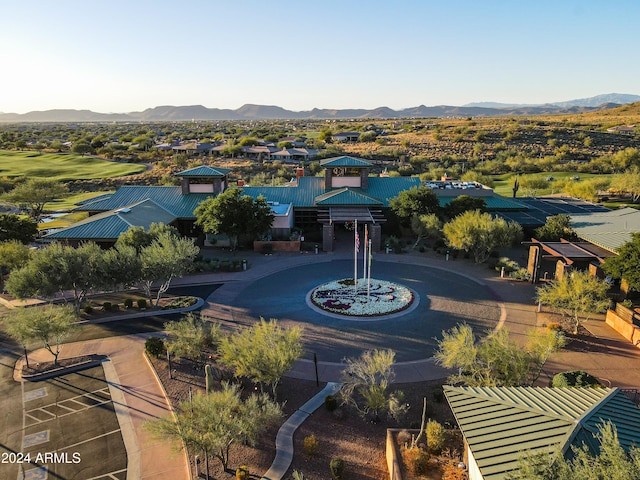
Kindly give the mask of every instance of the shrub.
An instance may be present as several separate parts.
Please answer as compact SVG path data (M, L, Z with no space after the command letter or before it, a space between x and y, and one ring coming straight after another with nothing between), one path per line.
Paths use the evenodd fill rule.
M116 312L120 310L120 305L116 303L111 305L111 311Z
M89 314L93 313L94 309L90 304L87 304L83 309L85 313Z
M123 303L124 307L127 309L131 309L133 306L133 300L130 298L126 298Z
M560 323L556 322L551 322L547 324L547 329L550 330L556 331L558 332L562 330Z
M343 459L338 457L333 457L330 462L330 469L333 480L341 480L343 477L345 465Z
M112 303L108 301L107 301L103 303L102 307L104 312L110 312L112 309Z
M249 467L247 466L241 466L236 469L236 480L245 480L249 479Z
M514 271L509 273L509 278L512 278L518 280L524 281L528 281L531 279L531 275L527 269L525 268L518 268L518 269Z
M164 340L159 337L149 337L145 342L145 350L149 355L153 356L158 357L164 353L166 349L165 348Z
M552 380L552 387L556 388L569 387L587 387L598 388L603 387L602 383L595 377L581 370L576 370L574 371L562 372L555 375Z
M269 243L265 243L267 244L263 244L262 249L262 253L266 255L270 255L273 251L273 245Z
M138 299L137 302L137 307L140 309L146 309L147 307L147 303L146 299Z
M419 448L411 448L407 449L403 449L402 454L403 460L406 467L412 475L418 476L427 474L429 463L429 454L425 451Z
M444 427L438 422L434 420L429 420L426 427L427 444L428 448L431 452L439 452L444 445L446 434Z
M327 395L324 400L324 405L327 410L331 412L332 412L337 409L338 405L338 403L337 398L333 395Z
M318 441L315 435L311 434L313 435L306 436L303 441L303 449L306 455L312 457L316 455L318 451L319 445Z
M408 443L412 440L412 436L410 432L407 430L401 430L397 435L396 439L398 444L401 445L408 445Z

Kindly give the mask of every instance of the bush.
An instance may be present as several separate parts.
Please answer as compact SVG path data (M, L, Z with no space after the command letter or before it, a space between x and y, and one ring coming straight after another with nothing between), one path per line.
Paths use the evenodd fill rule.
M112 303L108 301L107 301L103 303L102 307L104 312L110 312L112 309Z
M429 465L429 454L425 451L419 448L402 449L402 455L404 463L406 467L412 475L419 476L424 475L427 473Z
M515 271L513 271L509 273L509 278L511 278L522 281L528 281L531 279L531 275L527 269L525 268L519 268Z
M318 452L319 444L316 436L312 434L313 435L306 436L303 441L303 449L306 455L310 457L315 456Z
M157 337L149 337L145 342L145 350L149 355L153 356L158 357L163 354L166 350L163 338Z
M334 457L330 462L330 469L333 480L341 480L343 477L345 465L343 459L338 457Z
M407 430L400 430L402 431L398 432L396 440L399 445L408 445L410 441L411 443L412 437L411 433Z
M547 328L548 330L552 330L558 332L562 331L562 327L561 327L560 323L556 322L549 322L551 323L547 324Z
M92 314L94 310L94 308L89 304L87 304L83 309L86 314Z
M245 480L249 479L250 475L249 474L249 467L247 466L240 466L240 467L236 469L236 480Z
M576 370L574 371L562 372L555 375L552 380L552 387L556 388L571 387L586 387L599 388L604 386L597 378L581 370Z
M267 244L263 244L262 249L262 253L266 255L270 255L273 251L273 245L269 243L265 243Z
M137 301L137 305L138 309L146 309L147 307L147 303L146 299L138 299Z
M426 427L427 445L429 450L435 453L440 452L445 443L446 432L443 426L438 422L434 420L429 420Z
M133 306L133 300L130 298L126 298L123 303L125 309L131 309Z
M332 395L327 395L324 400L324 405L326 409L330 412L332 412L337 409L338 405L338 402L336 396Z

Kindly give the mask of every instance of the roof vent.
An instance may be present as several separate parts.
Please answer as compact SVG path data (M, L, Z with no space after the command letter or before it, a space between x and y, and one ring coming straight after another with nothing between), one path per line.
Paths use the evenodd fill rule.
M131 210L131 208L125 207L115 211L118 213L129 213Z

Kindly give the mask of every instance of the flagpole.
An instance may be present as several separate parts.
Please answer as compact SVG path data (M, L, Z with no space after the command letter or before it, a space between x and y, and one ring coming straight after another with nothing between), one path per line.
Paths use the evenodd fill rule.
M370 291L371 279L371 273L372 253L371 248L372 244L372 240L370 238L368 241L368 266L367 273L368 271L367 292L367 303L369 300Z
M363 283L366 283L367 273L367 266L368 238L368 231L367 224L365 224L364 227L364 240L363 261Z
M354 222L354 278L354 294L357 295L357 264L358 242L358 236L357 219L355 219Z

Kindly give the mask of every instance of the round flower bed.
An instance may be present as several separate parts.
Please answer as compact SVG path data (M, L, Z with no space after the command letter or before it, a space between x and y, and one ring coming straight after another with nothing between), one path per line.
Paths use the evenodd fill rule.
M365 317L380 316L397 313L408 308L414 300L414 296L411 290L399 284L375 279L371 279L369 293L367 295L367 283L359 279L357 291L354 287L352 279L343 279L326 283L315 288L310 295L310 300L316 307L329 312L347 316Z

